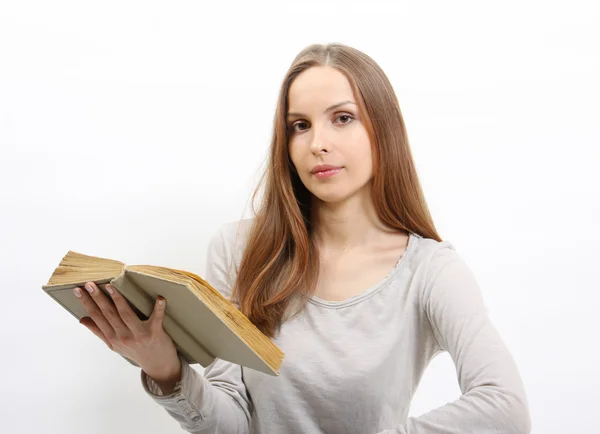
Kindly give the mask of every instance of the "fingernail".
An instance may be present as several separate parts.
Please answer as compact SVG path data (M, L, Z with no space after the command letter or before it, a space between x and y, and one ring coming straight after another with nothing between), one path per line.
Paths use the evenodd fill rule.
M81 291L80 288L77 287L73 289L74 295L80 298L81 297L82 297Z
M165 302L164 299L160 298L158 302L158 304L162 306L162 304L163 306Z
M106 284L106 289L110 295L114 294L114 290L112 286L113 285L108 284L107 286Z
M90 294L93 293L94 289L91 283L87 283L86 285L85 283L85 287L86 289Z

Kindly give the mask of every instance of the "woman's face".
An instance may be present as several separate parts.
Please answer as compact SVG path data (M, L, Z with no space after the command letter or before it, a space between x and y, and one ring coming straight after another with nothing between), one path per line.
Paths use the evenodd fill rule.
M304 186L317 198L325 202L337 202L346 200L364 190L372 178L372 161L371 144L365 127L360 117L352 89L346 77L339 70L329 67L312 67L298 75L290 87L288 97L288 114L287 123L289 134L289 152L293 163Z

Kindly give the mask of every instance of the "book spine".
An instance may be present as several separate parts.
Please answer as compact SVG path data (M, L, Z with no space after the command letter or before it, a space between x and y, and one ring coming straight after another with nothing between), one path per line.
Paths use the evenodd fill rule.
M188 333L174 320L168 314L168 305L163 320L163 327L165 331L171 338L179 351L190 364L197 363L205 367L214 361L215 357L210 354L205 348ZM155 301L138 286L132 279L128 278L126 269L124 269L118 277L114 278L111 282L128 301L148 318L150 317L155 306Z

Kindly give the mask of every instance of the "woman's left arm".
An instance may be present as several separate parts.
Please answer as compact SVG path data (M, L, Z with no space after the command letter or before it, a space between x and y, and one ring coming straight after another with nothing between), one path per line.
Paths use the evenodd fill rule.
M462 394L460 398L415 418L408 418L406 423L394 429L384 431L379 434L510 434L530 434L531 422L525 390L519 373L513 358L501 337L489 319L480 288L472 271L452 246L440 248L432 257L421 293L421 305L440 347L450 354L455 365Z

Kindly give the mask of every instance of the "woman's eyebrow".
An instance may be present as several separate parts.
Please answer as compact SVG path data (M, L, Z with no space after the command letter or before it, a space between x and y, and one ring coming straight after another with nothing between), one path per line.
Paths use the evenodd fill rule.
M324 112L325 114L337 108L346 104L351 104L356 105L355 101L348 100L338 103L337 103L327 108ZM300 113L294 112L288 112L287 117L304 117L305 115Z

